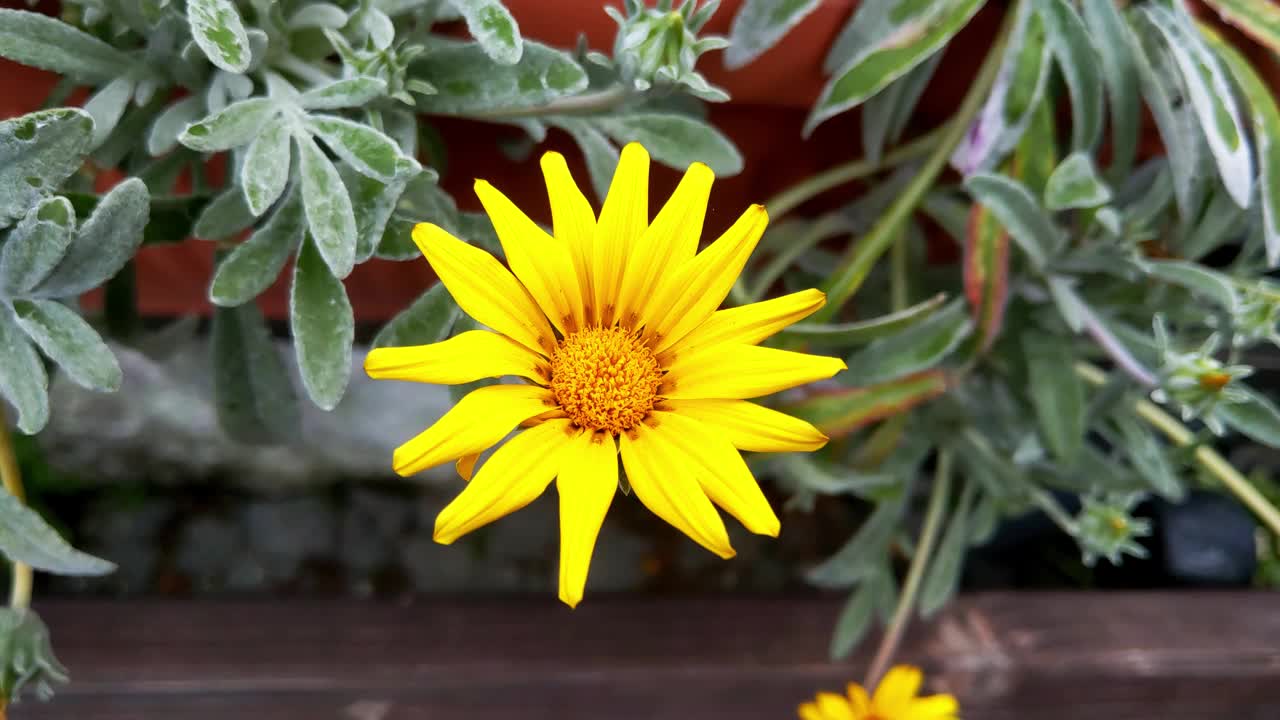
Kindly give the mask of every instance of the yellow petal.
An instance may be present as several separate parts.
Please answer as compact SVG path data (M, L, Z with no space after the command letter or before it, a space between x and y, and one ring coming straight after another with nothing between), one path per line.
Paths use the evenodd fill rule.
M675 472L692 475L712 501L737 519L751 532L776 537L780 529L779 521L750 471L738 452L723 435L694 419L672 412L653 412L652 417L658 424L653 430L653 442L664 445L663 455L675 461Z
M618 468L617 447L612 436L601 433L582 432L563 453L557 485L560 502L560 545L559 598L573 608L581 601L597 536L618 486Z
M913 700L902 720L954 720L959 711L958 701L950 694L939 694Z
M586 306L594 304L590 267L590 250L596 230L596 219L590 203L577 186L562 155L556 152L548 152L541 157L541 165L548 191L555 237L566 244L574 270L580 295L578 305L584 308L584 319L589 322L598 322L598 318L585 313Z
M701 233L711 186L714 179L712 171L703 163L694 163L689 168L674 192L632 250L623 275L618 301L619 315L624 324L634 327L638 324L642 309L664 273L681 266L695 255Z
M762 205L752 205L737 221L706 249L661 279L650 301L646 303L641 319L650 334L657 337L655 352L663 352L709 318L729 292L767 225L767 212Z
M470 481L474 473L475 467L480 457L480 453L473 453L458 458L455 465L456 470L461 478L465 481Z
M654 442L655 432L642 424L621 436L621 455L630 485L639 500L651 511L715 554L726 559L734 556L723 521L697 482L666 453L662 442Z
M493 385L477 389L465 396L439 420L425 431L396 449L393 459L394 471L403 476L408 476L436 465L468 455L480 453L502 439L521 421L547 411L555 403L551 391L537 386L525 385Z
M797 711L798 715L801 720L825 720L825 719L814 702L806 702L797 707Z
M476 180L475 191L492 222L511 270L533 297L553 325L563 334L583 327L581 297L572 260L565 243L550 236L531 220L504 195L486 181Z
M546 359L504 336L488 331L475 330L462 333L450 339L430 345L376 348L369 352L363 364L367 373L373 379L388 379L451 385L466 383L480 379L510 375L523 377L545 384L550 380L550 365Z
M603 325L608 326L615 320L622 275L631 251L648 225L648 184L649 156L646 150L637 143L630 143L624 147L602 208L591 248L591 269L595 307Z
M520 433L497 450L456 498L440 512L436 519L434 534L435 542L449 545L461 536L527 505L545 490L559 470L562 451L573 438L570 421L563 419L547 422Z
M830 377L847 367L841 359L748 345L718 345L690 355L677 357L669 369L660 393L671 399L699 398L742 399L761 396Z
M453 237L441 228L428 223L420 223L413 228L412 238L460 307L478 322L507 336L534 351L549 354L555 343L554 334L544 315L522 284L492 255Z
M855 717L864 717L870 715L871 710L871 706L867 691L859 683L850 683L847 688L849 703L854 713Z
M825 445L829 439L810 423L759 405L742 400L706 399L667 400L662 407L685 416L691 417L717 429L738 449L753 452L803 452L815 450Z
M721 343L756 344L820 309L825 303L825 295L815 288L794 293L771 300L716 311L708 319L671 347L661 359L668 363L676 356L699 348Z
M891 668L885 675L876 689L872 701L872 713L885 717L896 718L904 716L909 705L916 696L922 683L923 675L919 668L905 665L899 665Z
M824 720L861 720L856 718L847 701L838 694L827 692L817 693L816 702Z

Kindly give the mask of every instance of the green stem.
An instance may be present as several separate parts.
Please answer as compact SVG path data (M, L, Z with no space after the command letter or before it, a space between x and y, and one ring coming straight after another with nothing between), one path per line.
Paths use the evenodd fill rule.
M783 273L802 255L824 239L839 232L843 227L847 232L847 220L837 215L826 215L814 222L808 230L794 241L779 251L757 275L754 285L749 294L752 302L759 301Z
M1217 479L1243 504L1248 507L1275 535L1280 536L1280 511L1265 498L1248 480L1214 449L1202 444L1195 448L1193 455L1195 460L1204 470ZM1196 445L1196 437L1188 428L1157 405L1144 399L1139 399L1134 404L1134 410L1137 415L1162 433L1178 446L1185 447ZM1100 386L1106 383L1106 373L1098 367L1085 363L1076 363L1076 373L1094 386Z
M0 405L0 477L5 489L20 501L25 501L25 495L18 466L9 433L7 419L2 405ZM14 561L12 568L10 607L14 609L24 609L29 607L32 593L33 579L33 571L29 565Z
M468 118L498 120L553 115L571 115L597 113L614 109L630 98L630 92L625 86L616 85L602 90L553 100L541 105L525 107L498 108L490 110L468 113Z
M890 292L891 310L897 312L907 307L909 291L908 245L910 234L904 225L890 249Z
M918 138L889 152L877 163L862 159L847 162L810 177L776 195L764 204L773 223L808 200L826 191L843 184L864 178L884 169L905 163L926 155L936 147L948 127L944 126Z
M865 688L873 688L887 668L902 638L915 606L915 599L919 591L933 546L941 527L946 504L950 494L951 478L951 459L948 451L942 450L938 455L934 481L923 527L893 616L882 638L866 678Z
M898 230L909 217L935 182L982 107L996 79L1007 40L1018 13L1011 8L974 81L956 114L941 130L939 139L921 168L903 192L865 237L855 244L847 258L835 272L825 288L828 303L812 317L812 322L826 322L833 318L859 288L875 263L897 236Z

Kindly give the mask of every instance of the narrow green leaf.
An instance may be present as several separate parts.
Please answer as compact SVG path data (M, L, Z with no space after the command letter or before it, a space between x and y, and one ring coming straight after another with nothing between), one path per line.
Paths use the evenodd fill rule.
M147 145L148 152L154 156L162 155L177 146L179 136L188 125L197 121L204 108L204 102L201 97L192 95L173 103L155 117L148 134Z
M619 159L619 151L606 136L589 123L583 120L564 118L551 122L570 133L583 153L597 200L603 202Z
M268 121L248 147L241 170L241 183L249 212L256 216L262 215L282 194L290 176L291 146L292 137L289 125L282 117L278 116Z
M71 379L84 388L101 392L113 392L119 389L122 379L122 372L114 355L95 330L74 311L59 302L47 300L15 300L13 306L17 322L46 355L63 369Z
M398 145L390 138L372 127L334 116L318 115L308 118L307 127L319 136L332 151L361 173L385 182L394 178L402 161L414 162L401 155Z
M466 23L469 32L486 54L494 61L502 65L512 65L520 61L523 51L523 43L517 24L510 13L499 0L451 0L451 4L459 11Z
M1086 404L1083 382L1076 374L1074 368L1074 353L1068 339L1041 333L1028 333L1023 335L1023 352L1027 362L1028 389L1046 445L1057 458L1069 466L1077 460L1083 446L1086 417Z
M1137 155L1141 116L1141 98L1137 62L1133 56L1133 44L1128 27L1115 0L1081 0L1083 19L1090 34L1095 40L1094 45L1098 53L1105 85L1111 122L1111 169L1113 178L1124 178L1128 176Z
M326 85L304 92L298 99L299 105L305 109L320 110L328 110L355 107L361 107L386 93L388 88L383 80L370 77L356 77L338 80Z
M411 64L412 77L429 79L439 92L432 95L420 95L415 98L419 110L430 113L486 116L497 108L510 109L539 107L557 98L579 93L588 87L587 73L567 54L532 41L525 41L523 54L515 65L500 65L490 59L483 49L474 44L445 45L427 52Z
M848 371L840 374L840 381L847 385L867 386L909 376L936 367L973 331L973 321L965 311L964 302L957 300L925 320L895 334L876 341L853 354L848 360Z
M965 293L978 334L980 351L988 350L1001 330L1008 292L1009 256L1009 237L993 213L983 205L976 203L971 208L967 234L964 239L963 274Z
M9 9L0 9L0 56L21 64L46 70L87 82L106 83L129 72L133 67L133 61L124 53L107 43L66 23L40 13Z
M315 243L304 242L296 260L291 294L290 313L296 355L304 386L313 402L323 410L333 410L344 395L351 373L351 347L354 337L354 320L351 306L344 287L327 266Z
M0 491L0 550L9 560L26 564L36 569L60 575L87 576L105 575L115 569L115 564L74 549L47 523L37 513L26 506L6 489Z
M300 192L295 189L291 191L268 221L248 239L219 261L209 291L211 301L218 306L232 307L247 303L267 289L277 279L289 256L298 247L305 233L306 227Z
M218 240L233 237L253 224L255 217L249 209L245 194L241 188L232 186L214 198L205 207L195 222L192 231L196 237L211 240Z
M453 199L429 178L420 175L408 183L399 199L397 211L393 212L385 227L376 252L377 256L385 259L398 260L421 259L421 253L410 237L413 226L420 222L429 222L444 229L457 237L466 237L459 225L459 214Z
M746 65L777 43L788 31L820 5L819 0L746 0L732 21L729 35L730 45L725 51L724 64L727 69L734 70Z
M847 587L866 579L878 570L888 549L888 545L898 524L905 504L903 499L881 502L854 536L832 556L805 573L806 580L816 586L829 589Z
M814 347L848 347L867 344L873 341L902 331L933 316L946 301L947 296L941 293L925 301L896 312L862 321L839 324L798 323L789 327L778 336L783 339L796 339Z
M1206 3L1215 9L1226 23L1249 35L1259 43L1268 47L1275 53L1280 53L1280 7L1271 0L1206 0Z
M824 391L798 403L787 405L784 411L810 422L831 438L842 437L869 423L904 412L941 394L947 389L946 377L941 370L932 370L871 386Z
M49 405L47 392L48 382L44 365L31 343L20 328L8 308L0 306L0 393L17 411L17 428L26 434L34 434L44 427L49 417Z
M116 127L124 113L127 104L134 94L135 84L132 77L126 76L116 78L92 94L82 108L94 119L94 131L90 145L93 149L101 146Z
M786 453L776 458L773 467L780 473L793 480L799 488L822 495L841 495L850 494L873 500L891 499L901 487L901 479L889 472L861 472L845 466L838 466L819 462L801 453Z
M248 37L235 4L229 0L186 0L187 16L193 39L212 63L223 70L234 73L241 73L248 69L252 56Z
M1216 413L1226 424L1247 437L1272 448L1280 448L1280 411L1273 402L1266 397L1252 390L1245 388L1247 399L1242 402L1220 404Z
M1238 297L1231 279L1225 275L1196 263L1177 260L1151 260L1144 263L1144 267L1150 275L1163 281L1178 285L1206 299L1211 300L1229 312L1234 312L1238 305Z
M399 313L381 329L374 339L373 347L395 347L423 345L439 342L447 339L460 310L442 283L437 282L404 310Z
M925 618L933 616L956 594L962 570L965 551L969 545L971 530L970 515L977 492L977 485L970 481L965 487L959 502L948 523L947 528L928 566L920 592L919 609L920 615Z
M1062 161L1048 178L1045 191L1045 204L1048 209L1055 211L1080 208L1096 208L1111 201L1112 194L1110 189L1098 174L1090 155L1076 151Z
M263 127L280 109L278 101L270 98L254 97L231 104L198 122L187 126L177 139L184 145L200 152L219 152L248 144L256 137Z
M301 192L306 218L317 248L336 279L345 278L352 270L356 251L357 233L353 207L338 171L310 137L300 136L295 138L299 149L301 182Z
M100 285L114 276L135 254L142 241L150 210L150 197L144 183L139 178L130 178L116 186L102 199L71 242L63 258L55 268L33 291L41 297L66 297L77 295Z
M90 115L72 107L34 112L17 118L0 121L0 228L22 217L45 196L55 191L82 163L92 138L93 122Z
M684 115L638 112L598 119L597 126L620 144L639 141L657 161L681 171L695 162L705 163L717 176L726 177L738 174L743 168L742 156L732 142L710 124Z
M870 629L879 592L875 584L884 582L879 574L873 574L863 581L852 591L837 620L830 644L829 655L832 660L839 660L848 656Z
M1118 443L1133 467L1145 479L1150 488L1166 499L1175 502L1181 501L1186 496L1186 488L1180 481L1178 475L1169 459L1167 450L1156 438L1152 431L1132 414L1128 407L1121 412L1117 412L1112 418L1121 433L1122 442Z
M1103 80L1097 52L1091 43L1088 30L1080 16L1067 0L1035 0L1037 9L1045 23L1049 44L1066 81L1072 103L1072 150L1089 152L1100 139L1103 120Z
M986 173L976 173L965 180L965 186L977 201L989 209L1006 229L1037 270L1043 270L1051 259L1065 243L1065 239L1027 188L1014 180L1002 175Z
M234 308L217 308L211 326L214 393L220 425L233 439L250 444L275 444L295 438L300 433L301 415L293 385L256 303L246 303Z
M0 250L0 295L23 296L47 277L64 255L75 231L76 216L71 204L65 197L55 196L44 200L31 208L27 215L10 233Z
M942 53L937 53L869 99L862 108L862 139L864 154L870 163L879 163L885 146L896 143L913 115L918 103L941 61Z

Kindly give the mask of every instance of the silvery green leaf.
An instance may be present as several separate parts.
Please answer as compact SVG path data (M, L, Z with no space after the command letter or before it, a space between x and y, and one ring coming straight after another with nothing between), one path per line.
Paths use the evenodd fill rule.
M82 107L94 119L94 130L91 148L95 148L102 144L115 128L124 112L126 105L133 95L135 84L130 76L116 78L93 94Z
M607 137L586 120L574 118L559 118L551 123L569 132L583 153L596 197L601 201L605 197L619 159L619 151Z
M63 258L48 277L35 288L35 294L45 297L66 297L79 294L96 287L113 277L135 254L143 239L143 232L149 218L150 196L144 183L139 178L129 178L114 187L98 204L70 244Z
M335 116L315 115L309 118L306 125L308 129L318 135L333 152L361 173L385 182L395 177L402 156L396 143L378 130L366 125Z
M411 158L418 157L418 128L417 119L413 113L400 110L390 110L383 113L384 132L396 142L404 156ZM429 170L434 176L435 170ZM437 160L433 156L432 163Z
M1041 333L1029 333L1022 336L1022 350L1027 362L1028 391L1039 422L1041 434L1047 446L1056 458L1069 467L1075 462L1083 448L1086 416L1086 406L1083 382L1074 371L1074 357L1070 339Z
M970 543L970 516L977 489L976 483L968 482L965 487L959 502L948 523L947 528L929 563L920 592L919 611L922 617L929 618L944 606L956 594L964 564L965 552Z
M777 43L785 34L818 6L820 0L746 0L732 21L729 38L731 43L724 56L725 67L734 70L746 65Z
M1280 411L1273 402L1266 397L1252 390L1245 389L1246 398L1243 402L1233 403L1223 403L1218 406L1216 413L1226 424L1247 437L1272 448L1280 447Z
M34 112L17 118L0 121L0 228L25 216L29 208L60 186L81 164L92 137L93 121L84 111L72 107Z
M904 498L881 502L852 538L833 555L804 574L807 581L818 587L827 589L847 587L871 576L876 571L884 557L904 508Z
M794 481L796 485L804 490L823 495L837 495L850 494L873 500L889 499L898 495L901 489L900 478L890 472L864 472L848 467L819 462L802 453L786 453L776 457L773 467L776 472Z
M884 581L880 572L869 576L854 588L838 616L829 649L829 657L833 660L839 660L848 656L870 629L876 607L878 590L873 584Z
M348 22L348 15L343 9L331 3L325 2L318 2L305 5L297 9L287 20L286 27L290 30L298 30L312 28L326 28L334 30L342 28Z
M62 258L75 231L76 217L71 204L65 197L57 196L45 199L31 208L27 215L10 233L0 250L0 295L22 296L41 282L53 269Z
M373 255L382 239L392 213L409 182L421 173L421 168L411 159L401 157L401 172L386 183L354 171L348 166L344 166L340 173L353 205L357 231L356 262L363 262Z
M314 141L309 136L301 135L295 138L299 150L302 200L308 225L316 247L336 279L345 278L353 268L357 242L357 230L352 204L337 170Z
M215 311L211 330L214 393L219 423L227 434L238 441L253 444L272 444L295 438L300 431L301 415L292 382L257 305L249 302L234 308L220 307Z
M49 300L14 300L13 307L16 320L32 341L74 381L85 388L101 392L113 392L119 389L122 379L122 373L114 355L95 330L74 311L61 303Z
M232 186L214 198L203 210L193 226L194 237L210 240L217 240L232 237L252 225L255 217L248 207L244 192L238 187Z
M147 145L148 152L154 157L170 151L177 145L179 136L188 125L198 120L203 108L203 102L199 96L193 95L182 99L170 105L155 118L148 136Z
M1116 443L1121 447L1132 466L1146 481L1152 490L1169 500L1176 502L1182 500L1186 494L1186 490L1168 457L1166 449L1155 437L1152 431L1134 417L1125 412L1116 414L1113 419L1120 432L1122 442Z
M1226 71L1185 17L1179 17L1169 8L1157 5L1143 5L1136 13L1162 34L1180 72L1222 180L1237 205L1248 208L1252 191L1253 165L1247 134Z
M1128 175L1137 153L1141 119L1141 98L1137 63L1133 55L1133 41L1117 3L1113 0L1082 0L1082 13L1085 24L1094 41L1101 65L1103 80L1106 86L1111 128L1111 169L1115 178L1122 178Z
M990 210L1000 222L1038 270L1042 270L1065 243L1065 239L1046 214L1030 191L1016 181L1002 175L983 173L977 173L966 179L965 186L978 202Z
M895 379L935 367L945 359L972 332L973 323L962 300L956 300L943 309L895 334L875 341L853 354L847 361L848 371L841 373L838 380L844 384L863 387Z
M437 282L404 310L399 313L381 329L374 339L372 347L399 347L431 344L447 339L460 310L442 283Z
M283 117L278 115L267 122L248 147L241 170L241 183L249 212L255 216L260 216L279 198L289 180L291 157L291 126Z
M391 46L395 36L395 28L389 17L379 9L370 7L362 16L364 30L375 49L381 51L386 51Z
M299 101L302 95L291 82L277 73L273 72L264 72L268 97L278 101L283 105L296 105Z
M1240 208L1223 185L1215 177L1209 187L1209 196L1206 206L1193 225L1184 224L1179 227L1172 247L1181 257L1198 260L1235 237L1249 223L1250 213Z
M862 139L863 149L868 161L874 163L880 162L884 147L897 142L911 117L926 87L940 63L942 54L937 53L872 97L864 105L862 111Z
M304 386L313 402L323 410L332 410L343 396L351 374L351 347L354 336L354 321L351 306L342 282L333 275L314 243L304 242L296 260L291 294L290 311L296 356Z
M230 0L186 0L187 16L195 42L214 65L231 73L241 73L248 69L252 55L248 37L235 4Z
M716 175L723 177L737 175L743 168L742 156L732 142L710 124L684 115L657 113L635 112L611 117L603 117L596 121L597 126L620 144L638 142L645 147L656 160L678 170L684 170L695 162L701 162L709 166Z
M798 322L780 333L780 337L797 339L812 347L851 347L865 344L901 331L930 317L942 307L947 297L943 292L932 298L899 311L861 321L836 324Z
M1071 281L1061 277L1049 276L1048 283L1051 295L1059 311L1067 325L1073 332L1079 332L1084 329L1089 311L1077 293L1073 289Z
M387 87L383 80L369 77L354 77L340 80L308 91L300 95L298 102L301 107L308 109L336 109L362 106L386 93Z
M106 83L129 72L133 67L133 61L124 53L107 43L66 23L40 13L0 8L0 56L24 65L40 68L88 82Z
M271 98L255 97L234 103L197 122L187 126L179 136L179 141L189 148L204 152L218 152L248 144L255 138L262 128L280 109L279 103Z
M0 552L12 561L26 564L36 569L61 575L92 576L108 574L115 569L115 564L74 549L47 523L34 510L30 509L6 489L0 493Z
M416 97L418 109L427 113L486 116L497 108L508 109L536 108L558 98L579 93L588 87L587 73L568 54L531 41L525 41L523 54L515 65L501 65L494 62L475 44L449 45L428 52L413 62L411 72L414 77L428 78L438 91L435 95Z
M522 38L515 20L500 0L450 0L451 4L459 11L466 23L468 31L477 43L492 60L503 65L512 65L520 61L523 51Z
M218 306L237 306L248 302L259 295L276 280L289 256L298 247L305 233L306 227L300 192L295 187L266 222L254 234L219 261L209 291L210 300Z
M69 677L66 669L58 660L52 650L48 629L35 612L28 608L8 608L0 609L0 657L4 662L4 667L0 668L3 678L0 682L0 696L13 703L17 703L29 687L34 689L34 693L39 700L48 700L53 696L53 683L68 683Z
M17 410L17 428L26 434L34 434L44 427L49 417L49 407L47 391L48 382L44 364L23 331L19 327L9 308L0 305L0 395Z
M1063 160L1049 177L1045 191L1045 206L1052 211L1080 208L1095 208L1109 202L1112 197L1111 190L1099 176L1090 155L1082 152L1073 152Z
M1044 20L1049 45L1065 78L1071 99L1072 113L1072 149L1079 151L1090 151L1100 139L1103 120L1103 80L1097 52L1091 43L1088 30L1080 16L1068 0L1035 0L1037 11Z
M411 181L400 198L398 208L388 220L376 251L377 256L384 259L401 261L421 258L421 253L411 238L412 227L420 222L429 222L444 229L457 237L467 237L460 226L460 217L454 200L432 180L424 174Z
M1239 302L1231 278L1221 273L1196 263L1178 260L1153 259L1144 262L1144 268L1150 276L1180 286L1195 294L1212 301L1229 312L1235 311Z

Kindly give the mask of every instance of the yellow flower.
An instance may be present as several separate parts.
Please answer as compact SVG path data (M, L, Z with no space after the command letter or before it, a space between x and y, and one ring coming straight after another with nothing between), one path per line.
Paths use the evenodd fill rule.
M825 296L814 289L747 306L717 311L763 232L768 219L763 206L752 206L708 248L697 251L713 175L704 164L691 166L665 206L649 224L647 151L634 142L624 148L599 219L573 180L561 154L548 152L541 161L552 205L553 237L545 232L488 182L476 181L475 190L494 225L511 271L489 254L426 222L413 228L413 239L460 307L488 330L469 331L433 345L375 349L364 364L370 377L447 384L468 383L485 377L516 376L525 383L484 386L465 396L433 426L395 450L393 469L405 477L453 459L468 485L437 517L433 538L444 545L535 500L555 479L561 513L560 599L574 607L581 599L595 540L618 485L618 454L636 497L654 513L724 559L735 555L714 502L755 533L777 536L779 522L738 451L809 451L821 447L828 439L810 424L745 400L828 377L846 367L837 359L761 347L757 343L822 307ZM518 426L528 428L502 445L471 478L478 456Z
M890 669L878 686L873 696L869 698L866 690L857 683L849 683L847 697L828 692L818 693L814 701L804 703L797 708L800 720L956 720L959 707L955 698L949 694L941 694L924 697L917 697L923 678L922 672L916 667L900 665Z

